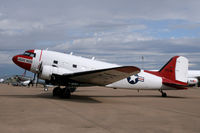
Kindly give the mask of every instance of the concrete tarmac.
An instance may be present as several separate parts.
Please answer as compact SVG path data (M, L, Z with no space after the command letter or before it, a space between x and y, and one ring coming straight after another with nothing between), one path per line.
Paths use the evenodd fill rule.
M63 132L72 133L150 133L200 133L200 89L193 89L178 91L166 91L169 97L165 98L161 97L159 91L143 91L139 92L132 90L115 89L99 87L94 87L78 88L76 92L74 92L71 99L60 99L52 96L52 89L45 93L42 88L30 87L32 88L22 87L14 87L10 85L4 85L0 84L0 133L65 133Z

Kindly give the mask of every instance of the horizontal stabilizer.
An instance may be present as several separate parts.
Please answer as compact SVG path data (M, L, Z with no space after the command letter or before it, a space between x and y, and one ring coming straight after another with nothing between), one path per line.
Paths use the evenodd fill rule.
M174 81L169 79L163 78L163 84L168 86L177 88L178 89L188 89L186 88L187 84L187 83L179 81Z

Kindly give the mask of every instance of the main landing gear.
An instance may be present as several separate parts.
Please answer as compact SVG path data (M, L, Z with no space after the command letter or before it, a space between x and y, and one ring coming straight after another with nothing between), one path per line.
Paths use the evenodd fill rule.
M160 89L159 91L161 92L162 96L163 97L167 97L167 93L163 92L164 91Z
M53 96L57 96L61 98L68 98L68 100L71 96L71 92L75 91L76 88L72 87L74 88L70 87L60 88L61 87L57 87L53 89Z

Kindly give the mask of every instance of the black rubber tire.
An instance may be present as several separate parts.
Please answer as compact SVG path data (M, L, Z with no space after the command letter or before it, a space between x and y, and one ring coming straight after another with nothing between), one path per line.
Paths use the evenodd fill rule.
M167 94L166 93L162 93L162 97L167 97Z
M72 93L76 91L76 88L74 87L72 88L70 88L70 92Z
M60 98L64 98L69 99L71 97L71 93L69 88L63 88L62 90L61 88L58 94L58 95Z
M61 88L59 87L57 87L53 89L53 96L55 96L55 97L60 95L61 91Z
M63 91L63 98L67 98L67 99L71 98L71 92L69 88L64 88Z

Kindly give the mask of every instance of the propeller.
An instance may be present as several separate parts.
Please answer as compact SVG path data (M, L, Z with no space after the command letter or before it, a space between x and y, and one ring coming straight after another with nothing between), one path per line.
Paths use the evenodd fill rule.
M35 85L36 83L36 75L38 74L34 73L34 77L32 81L32 87L34 83Z
M22 77L25 77L26 75L26 69L22 75Z
M42 72L42 62L41 62L38 67L37 77L36 75L37 78L36 81L36 88L38 85L38 83L40 75Z

